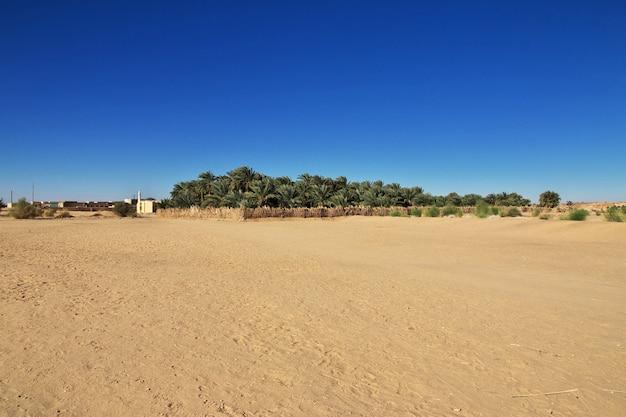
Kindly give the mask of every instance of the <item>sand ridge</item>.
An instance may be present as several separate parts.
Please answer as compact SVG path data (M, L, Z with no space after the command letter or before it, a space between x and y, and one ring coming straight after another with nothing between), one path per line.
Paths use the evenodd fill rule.
M626 378L623 371L626 337L626 225L603 222L542 221L534 219L351 218L328 220L245 222L169 220L154 218L0 221L0 325L0 416L96 415L377 416L621 415L626 405ZM560 394L514 397L571 390Z

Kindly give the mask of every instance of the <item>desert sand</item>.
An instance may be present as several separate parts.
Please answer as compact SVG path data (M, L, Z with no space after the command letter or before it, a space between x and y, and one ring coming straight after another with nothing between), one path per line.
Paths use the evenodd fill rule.
M251 222L170 220L153 217L126 219L84 217L60 220L0 220L0 416L595 416L626 416L626 223L543 221L533 218L401 218L383 217Z

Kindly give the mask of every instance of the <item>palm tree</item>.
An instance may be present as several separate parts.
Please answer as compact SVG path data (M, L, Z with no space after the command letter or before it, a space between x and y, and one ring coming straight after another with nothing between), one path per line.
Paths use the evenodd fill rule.
M275 190L274 183L271 177L263 176L259 179L253 180L250 186L251 192L251 199L260 207L269 205L271 199L275 199L276 196L274 192Z
M344 208L352 205L350 197L350 193L348 189L344 188L345 189L341 189L331 196L329 200L330 206L335 207L339 207Z
M413 205L418 205L413 203L422 191L421 187L417 187L403 188L401 191L401 204L406 207Z
M298 180L295 184L296 190L301 206L306 207L312 207L313 205L312 191L313 185L313 178L307 173L299 175Z
M204 201L205 197L211 194L213 183L219 178L210 171L205 171L198 176L198 181L197 188L200 195L201 204L204 205Z
M318 207L326 207L329 205L329 201L332 194L331 189L327 184L323 183L313 185L312 190L312 202Z
M363 197L363 205L370 207L382 207L382 197L384 196L384 192L381 183L376 182L364 192Z
M223 201L222 205L226 207L235 208L241 207L246 205L245 193L239 190L231 190L223 197L222 201Z
M205 198L204 206L217 207L221 207L225 205L224 199L230 190L230 181L228 177L219 177L216 182L213 183L212 188L212 193Z
M332 187L333 192L336 192L343 189L347 189L349 185L347 178L344 176L338 176L333 182L333 189Z
M172 199L175 207L187 208L199 205L199 199L193 194L189 192L185 191Z
M277 187L284 184L293 184L293 182L290 177L286 176L282 176L274 179L275 186Z
M401 196L401 187L399 183L392 183L386 185L383 187L384 193L387 198L385 202L389 203L388 207L391 206L397 206L400 204Z
M298 194L295 185L291 184L280 184L276 189L276 196L278 203L280 207L285 207L294 208L299 205L298 198Z
M253 169L248 166L243 166L230 171L227 175L231 181L231 190L238 190L244 192L249 192L252 181L258 177L257 173Z

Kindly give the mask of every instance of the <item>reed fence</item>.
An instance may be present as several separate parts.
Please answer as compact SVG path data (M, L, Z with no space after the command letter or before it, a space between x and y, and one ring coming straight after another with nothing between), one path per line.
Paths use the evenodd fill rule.
M398 212L404 215L409 215L411 209L404 207L382 207L378 208L362 207L328 208L321 207L317 208L273 208L269 207L249 208L215 208L209 207L205 208L195 207L189 208L178 208L158 209L157 216L167 218L208 219L246 220L270 218L330 218L352 216L388 216L393 212Z

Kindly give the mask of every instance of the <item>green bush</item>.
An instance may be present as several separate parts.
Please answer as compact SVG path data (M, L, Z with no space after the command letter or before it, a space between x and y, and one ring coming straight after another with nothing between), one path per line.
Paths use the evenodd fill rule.
M422 210L419 208L413 208L411 211L411 216L420 217L422 216Z
M427 217L439 217L440 213L440 209L439 208L435 206L431 206L425 211L424 216Z
M521 211L516 207L511 207L508 212L507 215L509 217L521 217L522 215Z
M115 203L113 210L114 214L120 217L136 217L137 215L135 208L135 207L130 204L123 202L117 202L119 203Z
M611 207L609 207L606 212L605 215L606 220L612 222L624 222L624 217L625 217L623 213L625 205L621 209L615 206Z
M547 214L543 214L539 216L539 219L542 220L549 220L550 218L551 217Z
M481 199L476 202L474 213L477 217L481 218L485 218L491 215L492 213L492 209L488 204L487 202Z
M390 216L395 217L401 217L402 215L403 214L399 212L401 211L395 210L394 210L390 212Z
M539 205L542 207L553 208L559 205L560 201L560 197L559 194L553 191L546 191L541 193L539 197Z
M451 205L447 205L443 208L442 213L442 214L445 218L445 216L453 215L458 217L462 216L462 211L457 207Z
M500 209L497 207L491 207L492 215L499 215L500 213Z
M41 215L41 209L35 206L28 203L25 198L21 198L9 211L10 216L16 219L31 219Z
M589 214L588 210L582 209L575 209L570 212L565 218L567 220L580 221L584 221Z
M538 217L540 215L541 211L538 207L534 207L536 208L533 208L532 213L532 217Z

